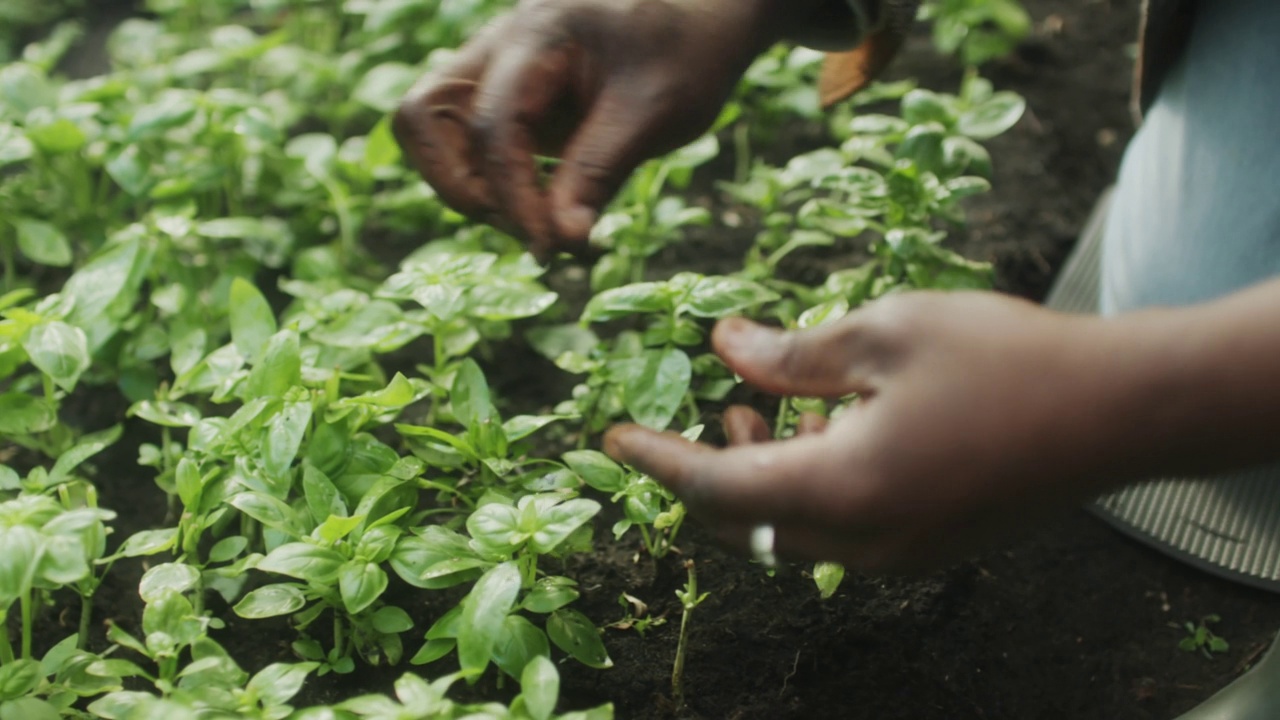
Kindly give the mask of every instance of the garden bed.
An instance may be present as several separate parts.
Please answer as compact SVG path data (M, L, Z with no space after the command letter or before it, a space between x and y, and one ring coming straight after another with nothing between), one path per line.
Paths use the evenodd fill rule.
M1203 700L1249 665L1280 628L1280 605L1271 596L1201 574L1121 537L1081 510L1008 547L923 579L847 577L832 599L819 599L807 567L784 567L775 574L715 547L692 522L679 537L677 552L655 560L646 554L634 532L615 544L607 531L620 512L607 504L599 518L593 553L569 556L563 574L577 579L581 595L575 606L603 630L613 668L599 671L571 661L562 663L561 712L612 702L619 718L870 718L883 719L1170 718ZM968 227L953 234L950 246L966 257L993 263L999 290L1042 300L1098 195L1111 181L1132 128L1128 106L1137 3L1026 0L1037 30L1014 54L982 68L998 89L1016 91L1027 99L1027 112L1015 127L989 144L994 163L993 191L967 204ZM698 229L652 259L650 277L666 277L678 271L731 272L750 244L760 218L716 189L733 169L714 161L696 176L687 199L738 228ZM96 479L102 506L116 510L115 537L173 525L176 519L147 469L137 466L139 445L158 441L156 426L134 419L126 421L124 438L100 457ZM547 411L573 387L573 380L519 342L510 341L481 362L506 416ZM211 593L208 609L228 625L211 633L249 673L287 659L296 633L285 620L243 620ZM143 604L136 591L149 558L120 560L96 595L91 649L106 648L105 621L139 628ZM389 693L406 664L310 678L293 704L301 708L370 692ZM681 619L676 592L685 582L684 560L696 560L700 588L710 595L694 614L681 709L672 702L670 676ZM915 77L926 88L954 89L962 78L954 61L936 55L925 35L913 38L888 79ZM414 638L461 594L424 593L393 577L384 598L418 620ZM115 423L122 403L114 389L80 389L61 410L90 430ZM865 256L866 248L840 242L827 255L789 259L782 269L791 277L812 282ZM1215 630L1230 642L1230 650L1210 658L1178 649L1183 622L1220 614ZM823 143L823 135L806 124L757 151L777 162ZM66 617L38 633L35 645L46 648L74 629L78 600L65 590L46 617ZM375 256L394 266L421 238L381 234L365 239ZM584 295L581 269L558 265L545 282L564 296ZM641 633L622 622L636 607L618 600L624 592L647 604L649 617L666 619ZM413 372L420 343L381 359L388 372ZM516 688L496 686L492 674L461 696L512 698ZM740 396L772 411L771 400L740 391Z

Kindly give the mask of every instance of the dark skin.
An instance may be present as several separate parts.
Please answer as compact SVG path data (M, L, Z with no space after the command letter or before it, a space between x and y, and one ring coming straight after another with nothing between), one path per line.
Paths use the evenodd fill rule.
M798 437L774 443L763 419L748 409L733 408L724 417L731 447L718 449L627 424L606 435L605 450L670 487L702 521L733 545L746 549L752 526L774 524L779 555L791 559L840 561L856 571L921 571L953 561L1126 482L1163 474L1212 472L1280 459L1274 428L1280 427L1280 282L1270 282L1203 306L1133 313L1113 318L1069 316L993 293L906 293L875 301L821 328L782 334L736 318L719 323L712 338L718 354L746 381L775 394L837 398L857 393L861 400L827 425L810 417ZM839 28L838 3L772 0L527 0L464 47L455 61L416 90L397 117L397 133L418 168L450 206L522 237L538 257L581 249L600 210L639 163L693 139L708 127L751 58L780 38L801 36L806 27ZM544 187L536 172L534 153L558 153L563 160Z
M693 141L710 127L743 72L756 56L827 4L818 0L526 0L476 35L449 65L420 84L401 107L393 127L415 165L448 205L468 216L491 223L526 241L534 255L544 260L557 251L581 252L599 213L640 163ZM534 154L557 155L561 161L543 188Z

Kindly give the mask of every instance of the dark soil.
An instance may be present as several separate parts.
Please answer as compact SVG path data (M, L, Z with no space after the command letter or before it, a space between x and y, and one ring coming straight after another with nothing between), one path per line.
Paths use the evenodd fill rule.
M609 543L603 526L597 555L575 561L568 573L582 581L581 609L601 624L624 617L618 596L627 591L667 621L641 636L634 630L609 629L605 637L616 667L602 672L564 662L564 710L612 700L624 720L668 718L768 718L985 719L1122 718L1166 720L1194 706L1250 666L1280 627L1280 604L1275 597L1199 573L1120 536L1082 510L1005 549L920 580L849 577L833 599L821 601L803 567L786 568L770 578L760 567L720 551L690 526L681 542L682 555L653 563L632 547ZM1041 300L1098 195L1112 179L1132 127L1128 109L1131 63L1127 49L1136 34L1136 1L1025 0L1036 20L1037 34L1012 58L985 69L998 88L1015 90L1028 98L1029 112L1016 128L990 145L996 164L995 191L971 205L969 229L953 235L956 249L996 264L1001 290ZM159 494L125 451L103 463L103 505L121 510L120 534L163 524L164 506L138 504ZM684 683L687 705L675 708L669 677L680 623L675 591L684 582L683 560L696 560L700 584L711 596L695 613ZM218 636L250 670L287 657L288 628L238 622L227 612L231 625ZM743 229L728 238L697 238L659 257L660 266L729 269L751 233ZM934 56L924 36L913 40L889 76L917 76L925 86L952 92L960 79L952 61ZM353 676L312 680L306 701L331 701L357 692L386 691L403 668L360 670ZM134 588L141 568L129 567L98 595L98 620L110 618L136 628L140 609ZM1212 660L1177 649L1182 623L1213 613L1224 618L1215 629L1231 642L1231 651ZM498 387L561 383L554 367L523 355L516 369L491 364ZM439 601L407 588L392 589L427 624L437 611L422 603ZM829 256L820 261L826 269L847 259ZM416 650L416 633L408 634L408 652Z

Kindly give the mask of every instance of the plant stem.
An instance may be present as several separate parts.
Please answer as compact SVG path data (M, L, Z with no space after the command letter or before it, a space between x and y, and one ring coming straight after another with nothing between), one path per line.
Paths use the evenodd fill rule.
M334 658L341 658L345 654L344 641L344 632L341 617L337 609L333 609L333 616Z
M30 659L32 655L33 616L32 599L31 590L28 589L22 596L20 600L21 606L22 626L21 649L23 659Z
M651 538L651 535L646 524L638 524L646 549L651 557L652 558L656 559L661 557Z
M7 621L7 611L0 611L0 667L11 663L15 660L9 633Z
M683 595L681 595L682 607L681 623L675 660L673 664L672 679L673 698L677 707L683 707L684 701L682 678L686 657L692 612L699 602L697 587L696 567L694 561L686 561L687 580Z
M78 627L77 648L83 650L87 648L88 636L90 630L93 606L94 590L88 590L80 593L81 601L81 609Z
M747 181L750 171L750 131L749 124L745 122L739 122L736 126L734 132L735 158L735 183L741 184Z

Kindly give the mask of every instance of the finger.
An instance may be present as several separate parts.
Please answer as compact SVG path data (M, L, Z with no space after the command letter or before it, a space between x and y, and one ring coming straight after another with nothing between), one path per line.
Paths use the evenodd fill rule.
M722 418L723 429L730 445L745 445L766 442L772 439L767 423L759 413L750 407L739 405L734 405L726 409Z
M859 485L836 464L850 460L846 451L837 460L823 435L801 436L783 441L738 446L720 450L688 441L674 433L659 433L633 424L612 428L603 440L606 452L613 458L641 470L676 493L691 511L719 521L742 523L793 521L811 522L840 517L854 507Z
M567 43L537 37L505 49L495 59L480 85L475 99L472 128L481 147L483 173L500 215L508 219L536 256L546 260L557 243L551 220L548 200L540 185L536 161L538 126L550 116L557 100L565 94L572 73L571 53Z
M403 104L394 121L395 134L415 168L434 189L442 201L456 211L475 219L483 219L493 211L494 202L476 162L467 119L475 86L475 82L464 80L449 80L438 84Z
M613 78L591 108L582 124L569 140L549 187L553 217L560 239L567 245L585 244L600 213L640 164L653 157L675 149L696 136L697 132L671 133L672 117L680 117L680 109L671 107L664 93L646 91L624 78Z
M850 315L840 321L810 329L785 332L766 327L742 318L730 318L720 321L713 332L712 341L719 355L732 370L753 385L771 393L793 396L837 398L856 393L871 394L874 389L870 380L870 370L875 359L867 333L856 315Z
M393 118L393 132L413 166L436 191L441 200L453 209L474 219L482 220L492 212L494 204L480 169L470 129L470 120L476 88L490 57L491 50L506 23L504 18L484 28L454 56L447 66L431 74L409 92Z

